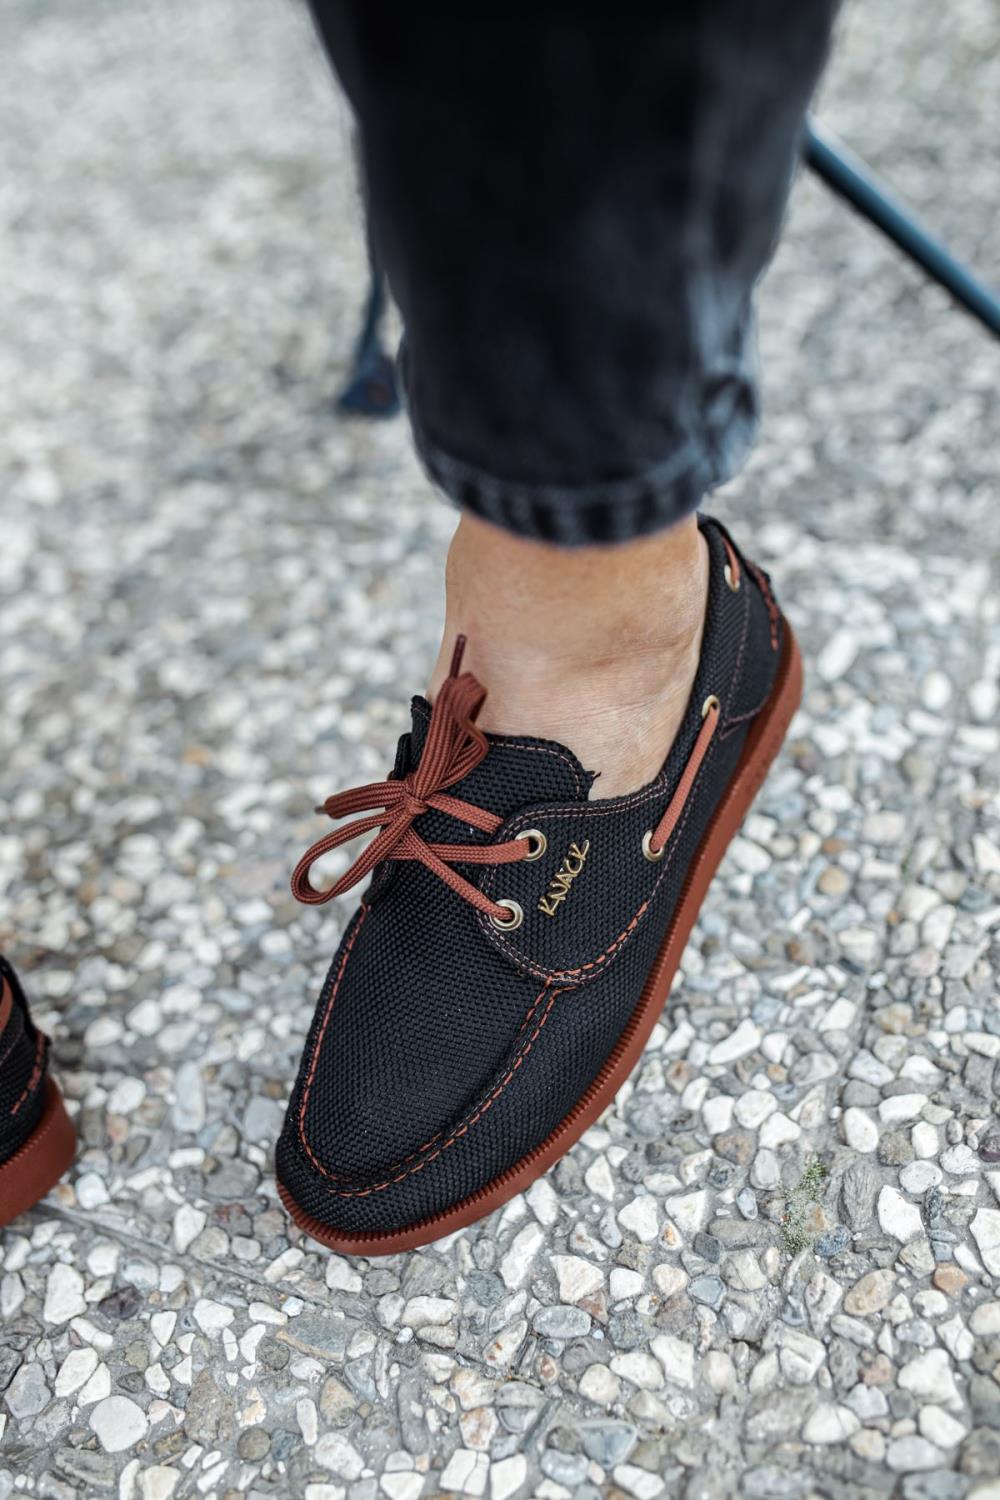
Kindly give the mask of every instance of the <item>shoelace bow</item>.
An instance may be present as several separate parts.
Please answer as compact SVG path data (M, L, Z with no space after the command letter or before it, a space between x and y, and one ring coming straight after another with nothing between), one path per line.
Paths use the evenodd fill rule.
M509 909L487 896L453 869L454 864L493 866L519 862L530 856L531 847L523 835L496 845L427 843L413 828L414 820L432 808L491 835L501 827L504 819L464 800L448 795L446 789L465 778L488 754L488 740L474 722L487 693L472 673L458 674L466 638L458 637L450 671L434 703L419 767L402 778L370 784L331 796L316 810L336 819L372 809L383 810L357 820L313 843L293 871L291 889L298 901L321 905L351 889L384 860L419 860L465 900L503 926L509 926ZM648 858L658 860L678 822L721 718L719 699L713 695L704 701L702 726L672 798L656 826L645 835L644 848ZM313 863L340 846L378 828L377 836L330 888L319 892L310 881Z
M470 672L458 674L466 638L458 637L449 675L436 697L418 768L399 779L370 784L331 796L316 810L336 819L372 809L383 810L357 820L315 842L296 866L290 886L297 899L308 904L322 904L351 889L383 860L419 860L473 906L504 925L511 914L454 870L454 864L499 865L521 861L532 851L523 837L494 845L427 843L412 826L415 820L432 808L492 836L505 820L469 802L447 794L446 789L465 778L486 756L489 746L485 734L474 724L487 692ZM317 891L309 879L312 866L321 857L344 844L378 828L378 834L342 876L327 890Z

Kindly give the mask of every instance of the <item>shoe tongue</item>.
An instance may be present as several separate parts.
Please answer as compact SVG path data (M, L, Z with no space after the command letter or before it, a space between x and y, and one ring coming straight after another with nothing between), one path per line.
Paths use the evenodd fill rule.
M488 734L489 752L467 776L446 790L449 794L470 802L505 819L522 807L537 803L587 800L595 776L584 769L573 753L556 742L537 738ZM396 773L401 774L418 766L427 734L431 710L423 696L412 699L412 730L401 742ZM428 837L455 837L456 821L432 812L421 818L421 833ZM430 820L441 825L442 833L430 833Z

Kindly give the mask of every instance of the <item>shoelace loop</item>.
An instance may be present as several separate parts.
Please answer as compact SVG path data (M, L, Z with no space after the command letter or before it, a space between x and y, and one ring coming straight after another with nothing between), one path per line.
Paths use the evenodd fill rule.
M331 796L317 810L335 819L374 809L383 810L357 820L315 842L296 866L290 886L298 901L320 905L351 889L383 860L418 860L473 906L503 925L509 916L507 909L481 892L452 867L456 864L498 865L523 861L532 850L523 837L491 845L427 843L412 826L415 820L432 808L490 835L502 826L503 818L447 793L447 788L462 780L483 760L490 746L474 721L487 694L473 674L459 672L466 638L458 637L450 672L435 700L419 765L400 779L374 783ZM378 829L377 835L337 881L325 891L316 890L310 879L312 865L321 857L353 839Z

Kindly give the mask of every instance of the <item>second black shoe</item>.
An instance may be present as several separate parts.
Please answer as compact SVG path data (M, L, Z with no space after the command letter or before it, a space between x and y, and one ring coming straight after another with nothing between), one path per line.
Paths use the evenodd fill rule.
M54 1186L73 1160L76 1137L57 1087L48 1072L48 1039L32 1023L25 994L12 965L0 954L0 1227L32 1206Z

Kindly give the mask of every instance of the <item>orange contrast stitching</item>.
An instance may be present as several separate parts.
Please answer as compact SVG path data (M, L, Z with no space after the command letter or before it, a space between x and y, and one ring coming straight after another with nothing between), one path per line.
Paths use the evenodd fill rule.
M13 993L11 986L7 984L0 972L0 1032L5 1030L14 1008Z
M720 723L720 730L727 724L742 666L750 631L750 599L749 590L740 591L744 597L743 608L743 623L740 643L734 667L726 696L725 710Z
M439 1139L440 1132L388 1171L395 1172L397 1166L406 1166L406 1170L378 1184L361 1189L326 1189L332 1194L339 1196L362 1196L384 1190L423 1168L464 1135L492 1106L503 1092L530 1052L546 1022L555 1000L562 990L553 990L545 1010L533 1034L521 1050L496 1089L468 1120L464 1122L429 1156L412 1167L407 1165ZM320 1052L338 991L355 941L370 908L365 905L343 953L316 1041L298 1113L299 1137L303 1148L312 1163L323 1176L333 1181L341 1180L320 1161L312 1150L305 1131L305 1115L318 1064ZM517 1032L521 1037L550 986L547 980L545 986L532 1003Z
M431 1147L439 1139L443 1132L438 1131L424 1143L392 1166L387 1170L392 1172L413 1160ZM530 1023L531 1019L545 995L547 984L529 1008L515 1035L520 1037Z
M364 1188L348 1189L330 1187L325 1190L332 1196L347 1197L362 1197L386 1190L418 1172L423 1170L460 1139L484 1116L505 1090L527 1058L546 1023L556 999L564 990L552 990L548 1003L536 1028L498 1085L472 1116L453 1132L451 1136L421 1161L401 1172L381 1182ZM312 1162L323 1175L330 1179L331 1175L316 1158L303 1138L303 1142ZM536 1008L548 987L547 983L545 988L533 1004L532 1011Z
M334 1189L330 1191L337 1196L365 1196L382 1191L403 1181L407 1177L421 1171L466 1134L493 1105L505 1090L530 1053L534 1044L545 1025L556 999L563 991L558 989L553 991L538 1025L509 1070L495 1090L472 1117L460 1127L439 1147L422 1161L387 1181L364 1189L348 1191Z
M666 860L649 895L642 903L627 925L598 957L575 968L547 970L527 960L526 955L516 949L493 929L487 929L484 921L480 922L481 929L494 944L500 948L523 970L549 982L569 979L606 964L630 936L646 913L669 869L679 843L679 836L692 812L696 793L715 748L716 741L713 739L691 788L687 803L672 835L673 847L669 846ZM580 809L545 811L545 818L567 818L579 813ZM523 815L512 824L513 829L537 816L537 812ZM595 812L594 816L607 816L611 813Z
M762 595L768 613L770 630L770 642L772 650L777 650L779 642L779 627L780 613L768 580L762 569L752 562L748 562L747 566L751 572Z
M387 1169L390 1172L394 1172L401 1166L405 1165L429 1149L439 1139L443 1132L438 1131L420 1146ZM529 1008L515 1035L519 1037L526 1029L546 992L546 985ZM328 1174L335 1178L338 1174Z
M494 750L504 750L513 749L549 755L564 762L572 774L576 791L582 791L582 785L578 766L567 752L553 745L532 744L525 741L504 738L500 741L492 740L491 745ZM429 721L429 712L421 704L415 704L413 710L423 721Z
M10 1041L5 1051L0 1056L0 1069L5 1065L16 1047L23 1037L23 1033L13 1037Z
M488 938L525 972L555 980L570 979L606 964L630 936L647 910L668 870L673 854L672 850L649 895L636 912L628 924L597 958L575 968L547 970L531 962L507 940L480 920L480 926ZM749 637L750 599L748 590L742 590L742 632L735 665L726 694L726 711L720 718L719 733L714 737L690 792L687 805L672 836L676 840L688 818L697 790L716 747L728 734L728 716ZM615 801L607 809L587 804L566 810L544 810L545 818L591 818L612 816L660 797L666 780L665 768L648 788ZM738 556L724 533L719 531L728 560L735 561L738 575ZM486 895L491 895L498 873L491 869L480 887ZM538 815L537 810L514 821L511 825L511 833Z
M15 1115L25 1100L35 1087L40 1079L43 1069L45 1041L44 1035L39 1032L37 1037L35 1061L32 1073L21 1095L11 1109L11 1115Z
M347 962L356 940L370 909L367 905L362 904L359 916L344 951L335 981L333 985L320 1031L315 1046L311 1065L304 1088L303 1107L299 1114L304 1113L305 1099L310 1091L318 1065L319 1054L332 1010L334 1000L346 967Z

